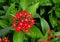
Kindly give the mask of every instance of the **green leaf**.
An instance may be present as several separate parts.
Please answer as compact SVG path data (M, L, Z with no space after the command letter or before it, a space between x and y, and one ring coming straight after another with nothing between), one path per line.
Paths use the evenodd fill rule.
M0 0L0 4L2 2L6 2L6 0Z
M34 4L40 0L22 0L24 1L20 0L20 5L23 10L25 10L30 7L27 7L31 5ZM27 5L27 3L28 3L28 4Z
M60 42L60 38L59 38L54 41L56 42Z
M60 18L60 8L56 8L55 11L57 18Z
M27 34L29 36L33 38L42 38L43 36L40 30L35 26L33 26Z
M56 6L54 7L56 16L58 18L60 18L60 4L58 3L54 5Z
M60 3L60 0L52 0L54 4L55 3L56 5L56 3Z
M35 3L37 4L34 4L31 6L27 8L27 11L32 14L32 15L36 13L36 9L38 8L39 4L39 2Z
M22 0L24 1L20 0L20 5L23 10L27 10L26 9L30 3L28 2L31 0ZM27 5L27 3L28 3L28 4Z
M60 36L60 32L55 32L56 37L57 36Z
M48 32L47 31L42 39L43 40L47 40L48 36Z
M47 33L45 32L50 29L50 27L46 20L44 18L40 18L41 24L42 29L43 33Z
M46 10L42 7L40 7L40 15L43 15L45 11Z
M39 18L39 16L36 12L37 7L38 9L39 2L27 8L27 11L32 14L33 17L35 18Z
M11 27L6 27L8 28L1 29L0 32L0 37L5 35L13 28Z
M13 36L13 42L23 42L25 36L23 32L21 31L19 32L15 32Z
M15 3L12 3L11 5L7 10L5 17L6 19L11 19L12 16L10 16L15 14L17 10L15 8ZM8 17L9 18L7 18L7 17Z
M55 42L55 39L51 39L50 42Z
M19 0L10 0L13 2L19 3L21 1Z
M6 21L2 20L0 20L0 26L4 28L8 26Z
M3 15L5 12L2 10L0 10L0 15Z
M40 6L51 6L52 5L50 0L40 0Z
M6 12L9 7L7 6L3 6L3 8L5 11Z
M55 17L51 14L50 13L49 18L50 22L53 28L56 26L57 26L57 18Z

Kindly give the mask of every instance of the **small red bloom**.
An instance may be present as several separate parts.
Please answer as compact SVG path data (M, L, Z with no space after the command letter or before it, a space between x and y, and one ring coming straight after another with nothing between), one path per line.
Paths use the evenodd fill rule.
M47 42L49 42L49 40L44 41Z
M16 14L16 18L20 18L20 13L18 11Z
M42 42L42 40L38 40L38 42Z
M50 33L51 32L49 28L48 33Z
M15 21L15 19L16 18L12 17L12 21Z
M12 26L14 29L16 27L16 23L13 23Z
M27 22L28 22L28 18L25 18L24 21Z
M27 18L32 18L32 16L33 15L29 14L28 13Z
M49 41L51 38L51 36L48 36Z
M16 32L20 32L22 29L20 26L16 28Z
M29 31L28 29L23 31L26 33L30 32Z
M22 14L26 16L27 14L28 13L24 10L23 9Z
M9 42L9 39L5 37L4 40L4 42Z
M2 42L2 39L0 37L0 42Z
M23 22L19 22L18 26L19 24L19 26L23 26Z
M31 25L29 24L28 23L27 28L31 28Z
M35 24L35 20L33 18L30 23L32 24L30 25L34 25Z

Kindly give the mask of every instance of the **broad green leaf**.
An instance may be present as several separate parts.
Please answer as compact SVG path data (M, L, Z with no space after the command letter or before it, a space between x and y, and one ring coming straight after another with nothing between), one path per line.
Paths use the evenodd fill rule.
M6 0L0 0L0 2L6 2Z
M34 18L39 18L39 16L36 12L37 7L38 9L39 2L33 5L28 8L27 9L28 12L31 13Z
M25 34L24 36L24 34L21 30L20 32L15 32L13 36L13 42L23 42Z
M35 3L37 4L34 4L31 6L27 8L27 11L32 14L32 15L36 13L36 9L38 8L39 4L39 2Z
M0 20L0 26L4 28L8 26L6 21L4 20Z
M60 32L55 32L56 37L57 36L60 36Z
M50 22L53 28L55 27L53 26L57 26L57 18L55 17L51 14L50 13L49 18Z
M60 0L52 0L54 4L55 3L56 5L56 3L60 3Z
M25 10L30 7L27 7L31 5L34 4L40 0L22 0L24 1L20 0L20 5L23 10ZM28 4L27 5L27 3L28 3Z
M41 24L42 29L43 33L47 33L45 32L50 29L50 27L48 23L44 18L40 18Z
M40 6L51 6L52 5L50 0L40 0Z
M42 38L43 36L43 35L39 29L35 26L33 26L27 34L29 36L33 38Z
M6 27L8 28L1 29L0 32L0 37L5 35L13 28L11 27Z

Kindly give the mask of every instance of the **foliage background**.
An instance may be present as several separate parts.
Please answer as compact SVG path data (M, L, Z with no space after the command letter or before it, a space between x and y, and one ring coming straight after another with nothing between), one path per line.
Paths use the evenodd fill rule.
M27 42L31 41L29 42L37 42L37 40L40 40L38 39L45 41L43 40L47 40L48 36L48 32L47 32L50 28L51 30L51 34L50 34L52 38L50 41L51 42L60 42L60 38L58 39L57 39L53 36L60 36L60 0L0 0L0 37L4 38L5 37L9 37L9 38L11 42L17 42L15 41L19 42L23 42L23 41ZM13 28L11 26L12 24L11 17L14 16L15 13L18 12L23 11L21 10L25 10L32 14L35 19L36 19L36 23L31 29L29 33L25 34L24 35L23 31L19 32L20 33L15 32Z

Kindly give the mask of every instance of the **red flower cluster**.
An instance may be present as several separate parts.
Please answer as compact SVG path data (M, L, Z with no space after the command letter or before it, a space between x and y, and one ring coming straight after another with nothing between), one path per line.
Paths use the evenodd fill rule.
M5 37L4 40L4 42L9 42L9 39ZM0 38L0 42L3 42L2 39L3 38Z
M21 12L17 12L15 15L15 17L12 17L12 23L13 21L12 26L16 31L16 32L20 32L22 29L26 34L28 32L31 27L35 24L35 20L33 18L31 14L30 15L27 11L23 11Z

